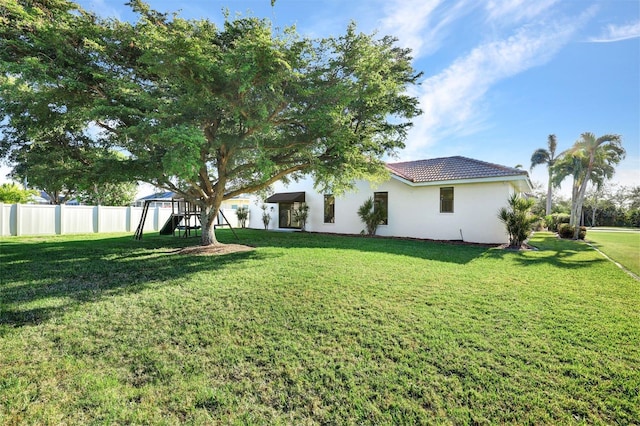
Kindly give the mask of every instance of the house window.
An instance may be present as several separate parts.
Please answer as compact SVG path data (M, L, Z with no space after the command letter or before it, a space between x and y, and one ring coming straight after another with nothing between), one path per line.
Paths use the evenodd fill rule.
M324 195L324 223L335 223L335 198L332 194Z
M380 224L387 225L388 223L388 192L374 192L374 210L382 209L384 215L384 219L382 220Z
M454 187L445 187L440 189L440 213L454 213Z

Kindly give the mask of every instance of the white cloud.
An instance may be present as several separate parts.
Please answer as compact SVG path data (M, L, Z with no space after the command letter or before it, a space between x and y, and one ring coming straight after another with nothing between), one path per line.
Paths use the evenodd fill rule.
M580 17L569 21L546 22L537 26L523 26L510 37L485 43L476 47L468 54L455 60L449 67L440 73L425 80L415 95L419 96L424 114L417 119L407 141L408 154L416 153L438 141L443 141L454 134L458 136L472 134L485 125L485 94L497 83L533 67L546 63L565 45L569 42L576 32L593 13L590 9Z
M596 42L612 42L624 40L632 38L640 37L640 21L626 25L617 26L615 25L609 25L603 30L602 34L598 37L591 38L589 41Z
M434 52L440 48L451 24L472 10L476 3L465 0L459 0L454 3L441 0L396 0L388 3L386 8L388 13L381 21L381 33L391 33L398 37L400 46L411 48L414 57L424 56Z
M486 5L486 10L490 21L504 20L513 23L534 18L554 5L559 0L540 0L536 1L524 0L489 0Z

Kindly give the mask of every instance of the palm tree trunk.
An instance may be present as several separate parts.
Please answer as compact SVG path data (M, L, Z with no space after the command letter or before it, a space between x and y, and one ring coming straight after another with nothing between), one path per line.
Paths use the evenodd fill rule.
M593 166L594 159L594 155L595 154L591 153L587 169L586 170L585 176L582 180L579 187L575 205L575 214L574 231L574 235L573 239L578 239L580 230L580 219L582 216L582 209L587 185L589 181L588 177L590 176Z
M545 214L547 216L551 214L552 202L552 171L550 167L549 169L549 176L547 193L546 206Z

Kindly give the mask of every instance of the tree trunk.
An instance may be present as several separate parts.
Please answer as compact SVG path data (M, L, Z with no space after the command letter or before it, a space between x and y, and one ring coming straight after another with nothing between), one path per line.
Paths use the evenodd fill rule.
M546 206L546 211L545 213L547 216L551 214L552 204L552 173L550 168L549 171L549 176L547 193Z
M579 189L574 209L575 220L574 225L574 235L573 239L578 239L580 230L580 220L582 217L582 212L584 197L586 191L586 187L589 180L585 177Z
M577 223L575 224L574 233L574 239L579 239L580 225L579 220L582 216L582 211L584 199L588 182L592 171L595 158L595 152L590 152L589 162L584 177L580 185L578 192L575 209L576 219Z
M202 228L201 243L203 246L214 245L218 245L219 243L216 238L215 231L214 223L219 211L220 206L221 202L216 202L214 206L208 205L201 209L200 220Z
M571 227L575 226L576 222L576 209L578 194L578 187L576 184L576 179L574 176L574 180L572 186L571 206L570 215L570 219L569 223Z

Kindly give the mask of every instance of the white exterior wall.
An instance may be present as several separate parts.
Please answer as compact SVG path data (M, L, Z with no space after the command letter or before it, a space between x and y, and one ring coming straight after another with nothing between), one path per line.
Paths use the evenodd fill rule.
M388 225L380 225L377 230L377 235L385 236L408 237L441 240L463 240L467 242L498 244L508 242L508 236L504 226L497 217L498 210L507 204L507 199L515 189L510 182L497 182L442 184L431 186L411 186L394 178L373 188L368 182L358 182L356 186L357 190L335 198L335 223L324 224L324 194L316 193L310 179L285 186L279 183L274 186L275 192L291 192L304 191L306 202L309 206L309 216L306 227L307 231L352 234L358 234L366 228L358 216L357 211L367 198L372 197L374 192L388 192ZM440 187L454 187L454 213L440 213ZM263 229L261 202L250 204L251 218L248 226L252 228ZM267 204L274 209L271 213L272 218L269 229L278 229L278 204Z

